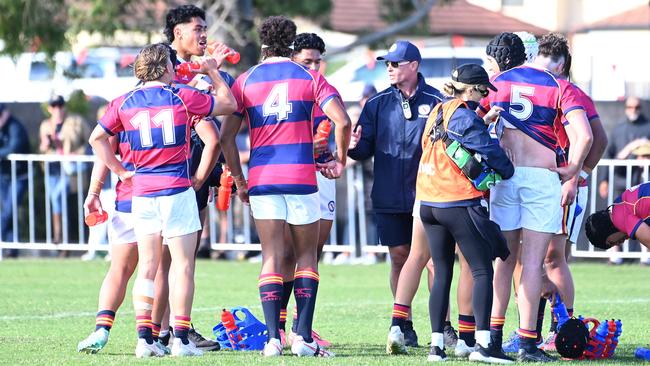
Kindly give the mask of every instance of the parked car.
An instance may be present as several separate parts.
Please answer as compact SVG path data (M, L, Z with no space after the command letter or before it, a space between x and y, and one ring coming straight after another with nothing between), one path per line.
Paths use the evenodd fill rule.
M368 84L373 84L377 90L383 90L390 85L384 63L373 59L360 58L351 61L327 77L328 81L337 88L344 101L352 102L360 100L364 86ZM422 60L420 71L429 84L441 90L444 83L450 79L451 71L456 67L465 63L485 64L485 49L481 47L432 47L421 49ZM386 54L385 50L375 51L375 55Z
M52 95L61 95L67 98L71 92L78 89L83 90L86 95L100 97L107 100L111 100L128 91L136 85L138 81L134 76L131 66L140 48L132 47L124 48L108 47L102 47L91 49L75 57L71 52L57 52L52 61L48 61L44 53L24 53L17 57L15 62L9 57L0 57L0 65L3 71L0 81L12 87L0 89L0 102L43 102L49 100Z

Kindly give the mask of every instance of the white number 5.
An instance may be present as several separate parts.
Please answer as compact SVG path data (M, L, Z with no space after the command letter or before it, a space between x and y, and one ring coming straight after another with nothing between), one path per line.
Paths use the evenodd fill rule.
M288 100L288 83L281 83L275 85L267 97L263 105L263 116L266 117L273 115L275 115L278 121L282 121L288 119L289 113L292 113L292 104Z
M511 97L510 104L509 113L518 119L522 121L526 120L532 115L533 109L533 105L532 101L525 96L530 96L534 95L535 87L516 85L512 85L511 90ZM518 106L521 107L516 109L511 106Z

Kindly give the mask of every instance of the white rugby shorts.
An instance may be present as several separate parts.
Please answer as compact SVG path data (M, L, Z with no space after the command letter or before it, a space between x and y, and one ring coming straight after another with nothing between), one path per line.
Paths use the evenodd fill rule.
M108 229L109 241L110 245L116 245L136 243L137 241L133 224L132 214L126 212L114 211L111 217L111 224Z
M254 219L263 220L270 220L274 219L279 220L283 220L292 225L306 225L317 221L321 218L319 192L305 195L293 195L289 194L279 195L264 195L250 196L249 200L252 214Z
M132 199L132 212L135 232L137 237L145 235L159 233L166 238L170 238L190 234L201 230L201 225L195 196L195 192L190 186L187 190L173 195L165 196L148 197L134 196Z
M324 220L328 220L333 221L335 217L336 201L336 186L335 188L336 180L327 178L321 174L317 172L318 193L320 201L320 210L321 214L320 218Z

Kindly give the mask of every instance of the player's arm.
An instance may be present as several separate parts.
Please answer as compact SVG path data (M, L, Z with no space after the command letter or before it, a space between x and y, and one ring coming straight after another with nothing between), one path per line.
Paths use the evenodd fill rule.
M583 166L583 170L585 170L589 175L598 163L604 154L608 144L608 140L607 135L600 118L593 118L590 124L593 137L593 142L589 151L584 161Z
M339 178L346 164L348 148L350 142L351 128L351 122L350 118L338 97L334 97L323 106L323 111L327 116L335 125L335 137L336 149L334 156L336 162L336 166L333 166L323 172L324 175L329 178Z
M98 211L100 214L104 211L100 200L100 193L106 179L107 179L109 170L108 168L101 159L96 159L93 165L88 192L83 205L85 216L92 212ZM114 152L117 150L118 140L115 136L111 136L108 140Z
M201 69L198 71L206 74L210 77L212 84L212 91L214 107L211 112L210 116L228 115L232 114L237 109L237 104L228 85L224 80L219 72L217 61L213 58L206 58L201 61Z
M243 202L248 202L248 190L246 180L243 174L239 155L235 139L241 125L242 119L240 115L233 114L225 117L223 119L220 132L221 136L221 142L222 152L229 168L238 191L237 193Z
M568 181L577 176L590 149L593 141L593 135L586 115L583 109L579 109L570 110L566 117L568 123L565 127L570 143L570 154L568 164L564 167L559 167L552 170L559 173L563 182Z
M89 142L98 158L112 171L119 176L121 180L127 180L133 176L134 172L126 170L115 156L114 151L109 140L111 136L99 123L93 131L89 139Z
M642 222L639 226L635 234L635 238L641 243L649 249L650 249L650 226L644 222Z
M219 155L219 137L217 128L213 121L206 119L201 119L194 127L197 134L204 144L204 146L198 167L192 180L192 184L195 191L198 191L203 185L216 165Z
M374 101L365 104L359 117L359 119L355 127L355 134L359 134L356 139L357 143L348 150L348 156L353 159L359 161L367 159L373 156L375 152L375 139L376 113L377 106Z

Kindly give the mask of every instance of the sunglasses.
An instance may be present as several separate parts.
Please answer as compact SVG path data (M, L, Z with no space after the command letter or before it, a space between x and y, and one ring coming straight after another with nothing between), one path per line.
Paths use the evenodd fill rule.
M627 106L624 108L629 109L640 110L641 108L641 106L640 105L637 105L633 106Z
M482 97L486 97L488 96L490 91L486 88L487 89L481 89L480 87L476 86L474 86L474 90L475 90L480 93Z
M391 66L393 68L399 68L399 66L405 65L410 63L413 61L401 61L397 62L391 61L385 61L386 68L387 67Z

